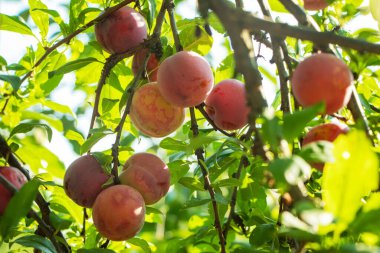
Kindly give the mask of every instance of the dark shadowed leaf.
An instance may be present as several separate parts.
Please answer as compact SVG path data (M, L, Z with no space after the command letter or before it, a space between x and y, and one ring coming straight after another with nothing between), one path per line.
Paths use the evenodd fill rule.
M19 77L18 76L10 75L0 75L0 80L2 80L11 84L13 88L14 91L17 91L19 88L21 84L21 81Z
M46 130L48 137L49 142L51 141L52 137L52 130L48 125L39 123L21 123L12 130L9 137L10 138L14 135L20 133L25 133L29 132L35 128L38 127L43 128Z
M14 241L16 243L28 248L32 248L40 250L45 253L55 253L57 252L53 245L51 241L45 238L38 235L30 235L22 237L21 237Z

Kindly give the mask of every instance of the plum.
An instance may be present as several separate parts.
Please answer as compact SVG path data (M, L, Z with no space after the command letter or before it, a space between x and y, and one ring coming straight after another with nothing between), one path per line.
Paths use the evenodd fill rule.
M15 188L20 189L27 181L27 179L23 173L19 170L17 168L5 166L1 166L0 169L0 174L10 182ZM4 212L13 194L0 183L0 214L1 216Z

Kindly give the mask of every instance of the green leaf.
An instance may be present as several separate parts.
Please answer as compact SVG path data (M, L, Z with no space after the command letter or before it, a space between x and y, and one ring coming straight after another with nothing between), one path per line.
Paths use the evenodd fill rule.
M49 125L49 126L53 127L60 132L63 131L63 125L61 120L57 119L51 117L51 115L47 115L42 113L31 111L23 111L22 114L22 119L27 119L42 120L46 121Z
M103 98L102 101L102 113L106 113L112 110L112 109L119 101L119 99L115 99Z
M294 155L293 157L289 158L280 158L275 160L270 163L269 168L275 179L277 187L285 191L287 190L289 185L296 185L310 178L311 173L311 169L309 164L299 156Z
M62 66L58 69L49 73L49 78L53 77L55 75L61 75L77 70L82 68L90 64L95 62L99 62L96 58L92 57L87 57L89 58L80 59L69 62Z
M275 224L261 224L257 226L256 227L252 232L249 239L250 244L255 247L259 247L270 241L274 240L276 235L276 229L274 225Z
M72 130L68 130L65 135L65 136L67 139L76 141L79 145L82 145L85 141L84 137L78 132Z
M184 186L192 190L199 191L205 191L203 184L197 179L192 177L182 177L178 182Z
M151 253L151 250L148 243L143 239L135 237L133 238L132 238L128 240L127 239L127 243L129 243L136 246L140 247L145 253Z
M69 106L57 103L53 101L47 100L43 102L43 105L48 107L53 110L53 111L58 112L65 114L69 114L74 117L75 117L75 115Z
M97 132L91 135L91 137L86 140L81 146L80 151L81 154L83 154L92 148L96 143L107 135L112 134L114 133L111 131L106 131L104 132Z
M36 127L40 127L45 129L47 133L49 142L51 142L52 136L52 130L48 125L39 123L22 123L20 124L14 128L12 130L9 137L10 138L14 135L20 133L25 133L29 132L35 128Z
M48 253L55 253L57 252L52 242L45 238L41 236L37 235L28 235L19 238L14 241L14 242L23 246L40 250L41 252Z
M21 85L21 80L18 76L10 75L0 75L0 80L2 80L11 84L12 87L15 92L18 90Z
M170 137L167 137L160 142L159 146L164 149L171 150L184 151L187 149L187 145L186 142L182 141L179 141L174 139Z
M186 175L189 170L190 170L190 166L188 162L180 160L175 160L175 161L168 163L167 164L168 167L170 172L171 177L170 178L170 183L171 185L176 183L180 180L179 179Z
M29 0L30 11L30 15L37 26L39 28L42 40L44 41L48 33L49 29L49 15L46 13L38 11L35 11L35 9L47 9L47 6L44 4L39 0Z
M18 19L19 18L10 16L0 13L0 30L4 30L18 33L26 35L29 35L34 36L33 33L29 27Z
M184 208L190 208L199 206L207 204L212 201L210 200L212 199L192 199L188 201L184 204Z
M298 155L302 157L304 159L309 162L331 162L334 160L332 151L333 149L333 143L332 143L328 141L316 141L306 145L303 147Z
M322 198L325 204L325 210L331 212L337 220L339 226L336 230L337 234L347 226L347 224L355 218L355 214L362 205L362 198L368 195L371 190L376 190L379 184L378 159L372 148L371 144L364 132L356 130L352 130L346 135L340 135L334 142L333 154L336 161L326 163L324 169L322 180Z
M181 31L179 35L181 43L185 51L193 51L198 53L202 55L206 55L211 49L213 42L213 38L207 33L203 27L195 23L191 26L187 27Z
M96 248L92 249L80 249L76 252L79 253L115 253L115 251L108 249L103 249Z
M319 104L306 108L301 111L294 112L293 114L288 114L284 115L284 121L283 130L284 136L287 141L292 141L300 135L307 124L310 121L319 114L323 113L325 111L325 107L324 103L319 103Z
M288 13L287 9L285 8L279 0L268 0L269 5L272 11L280 12L284 13Z
M234 178L230 178L228 179L223 179L218 181L213 184L213 186L220 187L236 187L240 186L240 181L238 179Z
M32 204L38 192L38 188L41 184L39 180L31 180L24 185L11 199L3 215L0 220L0 234L1 238L5 239L10 234L10 230L14 228L22 218L24 218L31 209Z

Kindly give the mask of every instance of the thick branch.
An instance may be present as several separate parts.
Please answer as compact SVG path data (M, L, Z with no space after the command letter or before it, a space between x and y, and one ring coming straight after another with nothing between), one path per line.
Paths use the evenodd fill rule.
M311 41L319 45L325 45L334 44L342 47L354 49L358 51L369 52L380 54L380 44L369 43L369 42L362 40L350 38L338 35L332 32L318 32L305 27L299 27L293 26L283 23L277 23L258 18L252 15L251 13L242 11L231 7L224 1L211 0L207 0L210 4L212 9L215 11L219 18L227 29L226 22L229 22L235 24L240 24L240 27L254 31L263 30L277 37L293 37L298 39ZM228 15L220 16L228 12Z

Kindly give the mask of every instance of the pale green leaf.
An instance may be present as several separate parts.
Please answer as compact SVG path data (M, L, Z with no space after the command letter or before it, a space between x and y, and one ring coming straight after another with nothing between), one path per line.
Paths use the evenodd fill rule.
M4 14L0 13L0 30L4 30L18 33L26 35L30 35L34 36L32 31L31 30L27 25L22 22L16 17L9 16Z
M335 161L326 163L324 169L322 180L322 189L323 187L322 197L325 204L325 209L333 214L337 220L343 227L354 219L357 211L363 204L361 199L369 194L371 190L377 189L379 181L378 166L378 159L372 148L371 144L364 132L352 130L349 134L339 136L334 143L333 153Z
M48 33L49 29L49 16L47 13L36 10L34 9L47 9L47 6L44 4L39 0L29 0L30 12L30 14L34 22L37 26L39 29L41 36L42 40L44 41Z

